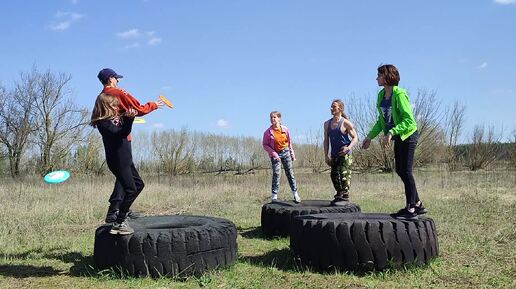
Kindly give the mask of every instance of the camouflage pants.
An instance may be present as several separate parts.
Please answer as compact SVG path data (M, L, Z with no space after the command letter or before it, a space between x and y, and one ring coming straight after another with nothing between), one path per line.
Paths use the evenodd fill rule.
M338 194L348 194L350 188L351 180L351 175L352 155L348 154L344 156L340 156L332 157L331 173L331 177L333 185Z

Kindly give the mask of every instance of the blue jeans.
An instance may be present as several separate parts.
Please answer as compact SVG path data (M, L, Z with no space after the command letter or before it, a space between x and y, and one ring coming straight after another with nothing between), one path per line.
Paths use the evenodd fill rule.
M280 182L281 164L282 163L291 189L293 192L297 192L297 187L293 172L292 161L288 147L279 152L280 159L271 159L273 173L272 178L272 194L277 194L279 191Z

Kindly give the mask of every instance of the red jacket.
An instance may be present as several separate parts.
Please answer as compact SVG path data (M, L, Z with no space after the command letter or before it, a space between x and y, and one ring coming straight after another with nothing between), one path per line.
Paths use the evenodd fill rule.
M154 110L158 108L155 102L149 102L144 105L142 105L132 96L127 92L120 88L114 87L106 87L101 91L104 93L115 96L118 99L120 111L126 112L130 107L138 111L138 116L142 116L149 113Z
M114 87L104 87L102 91L104 93L114 96L118 99L120 112L124 112L131 108L135 109L138 113L137 116L142 116L147 114L158 108L157 104L154 102L148 102L144 105L141 105L134 97L124 90L120 88ZM129 134L127 138L129 141L133 138Z

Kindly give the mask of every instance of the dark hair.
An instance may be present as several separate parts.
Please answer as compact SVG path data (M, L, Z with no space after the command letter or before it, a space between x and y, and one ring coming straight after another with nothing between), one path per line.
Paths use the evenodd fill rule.
M332 105L333 103L337 103L341 108L342 109L341 116L344 117L344 118L349 120L348 116L344 113L344 102L340 99L335 99L332 101Z
M390 64L386 64L378 67L378 70L377 68L379 74L384 76L385 81L387 85L392 86L398 86L400 79L399 73L397 69L394 65Z

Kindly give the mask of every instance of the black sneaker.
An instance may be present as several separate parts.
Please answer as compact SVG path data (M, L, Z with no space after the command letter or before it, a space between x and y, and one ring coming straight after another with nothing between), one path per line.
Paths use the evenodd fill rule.
M416 212L409 212L405 207L404 209L400 209L397 213L391 214L392 217L396 219L405 220L417 220L418 218Z
M136 219L142 216L140 213L130 210L127 215L127 218L132 219Z
M115 235L126 235L133 234L134 232L134 230L130 227L126 221L121 222L123 223L114 223L109 233Z
M426 214L428 212L426 208L424 207L422 202L421 201L420 206L416 206L415 209L415 213L418 215Z
M336 202L349 201L349 193L347 192L341 192L343 193L338 193L334 195L334 200L331 202Z
M108 211L108 212L105 219L105 223L110 224L110 223L114 223L117 219L119 210L114 210L112 211Z

